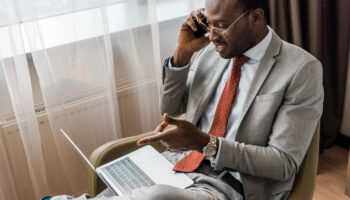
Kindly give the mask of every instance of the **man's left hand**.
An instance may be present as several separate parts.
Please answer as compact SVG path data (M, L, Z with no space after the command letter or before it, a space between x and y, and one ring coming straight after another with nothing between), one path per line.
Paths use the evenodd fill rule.
M137 141L137 145L141 145L152 142L156 142L160 141L164 146L174 151L184 151L195 150L201 153L204 146L205 146L209 143L210 139L209 135L207 133L203 132L199 129L192 123L188 121L180 119L177 119L168 115L169 114L163 114L163 122L157 127L155 131L155 135L143 138ZM176 126L164 131L168 124Z

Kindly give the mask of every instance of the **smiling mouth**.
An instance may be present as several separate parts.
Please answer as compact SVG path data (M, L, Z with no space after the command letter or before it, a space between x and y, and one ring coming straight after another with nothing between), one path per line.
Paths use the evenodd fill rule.
M222 44L216 44L215 47L216 51L220 52L224 49L224 45Z

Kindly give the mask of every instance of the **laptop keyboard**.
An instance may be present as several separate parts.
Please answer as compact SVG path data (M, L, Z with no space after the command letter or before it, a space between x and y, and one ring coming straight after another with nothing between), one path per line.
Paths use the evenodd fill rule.
M118 189L122 190L124 194L129 194L133 190L139 188L143 186L151 186L156 184L129 158L127 157L125 158L120 160L102 169L104 171L112 177L112 182L116 185Z

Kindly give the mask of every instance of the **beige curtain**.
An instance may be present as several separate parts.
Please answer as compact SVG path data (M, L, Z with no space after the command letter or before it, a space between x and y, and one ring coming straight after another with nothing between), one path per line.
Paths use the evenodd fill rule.
M347 80L346 89L345 102L344 107L342 123L341 127L340 132L350 137L350 69L350 53L349 51L348 66ZM350 42L349 44L349 49L350 47Z
M321 122L321 148L330 146L334 141L339 131L343 114L346 78L348 67L348 57L349 47L348 47L350 27L350 0L269 0L268 21L271 27L279 34L282 39L295 44L305 49L318 58L322 63L324 71L323 77L325 93L324 110Z

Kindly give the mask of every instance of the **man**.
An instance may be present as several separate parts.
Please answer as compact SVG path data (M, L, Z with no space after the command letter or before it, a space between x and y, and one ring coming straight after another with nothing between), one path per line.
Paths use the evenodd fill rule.
M205 8L193 12L181 26L177 46L173 57L168 58L164 64L161 92L161 110L164 114L164 122L157 127L156 134L138 141L139 145L160 140L169 150L162 154L175 165L174 170L188 173L195 183L191 188L179 189L164 185L160 185L135 190L129 197L101 197L95 199L112 199L116 200L127 199L202 199L232 200L241 199L253 200L276 199L287 199L293 186L295 176L305 155L322 112L323 97L322 68L319 61L303 50L280 39L272 29L267 26L264 11L267 5L267 0L207 0ZM209 32L209 37L203 36L199 38L194 37L194 31L197 31L193 17L204 27L203 15L209 24L205 27ZM169 115L178 115L186 113L186 120L177 119ZM189 63L194 53L200 51L191 67ZM169 123L175 127L166 130L164 129Z

